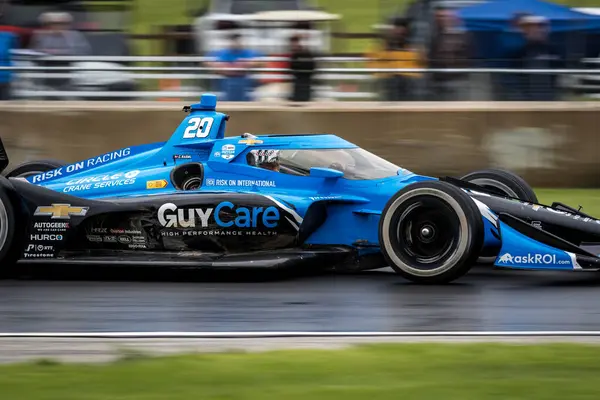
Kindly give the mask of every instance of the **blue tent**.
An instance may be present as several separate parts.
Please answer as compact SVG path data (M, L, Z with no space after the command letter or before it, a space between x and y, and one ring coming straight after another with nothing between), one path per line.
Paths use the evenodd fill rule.
M537 0L490 0L490 1L460 9L459 14L467 31L475 33L473 37L478 59L502 59L523 40L521 36L512 26L512 20L517 13L527 13L544 17L549 21L550 37L551 41L566 58L573 59L584 57L596 57L600 51L600 16L590 15L579 12L563 5Z
M506 30L510 29L510 22L516 13L523 12L545 17L550 21L550 25L552 33L557 32L577 30L587 30L600 31L600 16L590 15L576 11L566 6L538 0L492 0L487 2L463 8L460 12L460 16L465 22L469 30L476 31L487 31Z

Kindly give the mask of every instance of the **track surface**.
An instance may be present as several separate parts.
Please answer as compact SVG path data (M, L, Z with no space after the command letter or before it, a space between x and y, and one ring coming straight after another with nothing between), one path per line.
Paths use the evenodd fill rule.
M78 273L62 271L58 279L49 279L46 272L37 272L28 280L0 281L0 332L213 331L501 331L600 330L600 275L585 273L543 273L490 270L486 267L478 267L459 282L446 286L426 287L410 284L388 270L351 275L281 276L260 276L251 280L242 275L210 276L187 272L180 272L168 275L148 273L145 281L133 281L127 272L118 271L83 277Z

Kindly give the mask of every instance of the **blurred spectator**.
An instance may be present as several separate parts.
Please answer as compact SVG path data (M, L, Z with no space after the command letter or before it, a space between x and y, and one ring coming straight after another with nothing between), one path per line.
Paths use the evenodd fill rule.
M547 18L529 15L521 19L519 27L524 39L524 44L517 49L510 55L511 67L524 70L531 69L557 69L561 67L563 63L554 46L550 43L548 35L549 30ZM559 96L558 78L557 74L551 73L522 73L518 79L519 87L519 97L515 100L546 101L558 100Z
M16 45L17 39L15 35L9 32L0 32L0 66L5 67L12 66L10 50L17 46ZM0 100L10 100L10 86L12 75L12 71L8 70L0 70Z
M30 48L54 56L83 56L91 53L91 49L89 44L85 37L78 31L71 29L72 17L69 13L63 12L45 12L40 17L41 29L34 32L31 38L30 44ZM48 87L55 90L70 90L71 79L67 78L58 78L50 76L42 81ZM68 61L44 60L39 62L40 66L49 67L68 67L72 63ZM65 73L65 71L57 71L47 70L46 73L50 75L55 72L58 74Z
M531 14L523 12L518 12L513 15L507 30L513 34L506 37L496 45L500 46L504 55L501 60L493 60L491 67L507 69L514 68L514 61L510 58L514 58L516 53L522 48L523 42L523 35L522 35L525 18L530 16ZM522 74L518 73L492 73L491 77L494 93L494 99L500 101L507 101L518 100L521 95L521 86Z
M218 50L208 55L216 60L206 64L224 77L220 81L221 87L221 91L224 95L224 101L251 101L250 94L254 88L255 83L248 69L257 67L261 64L255 59L259 55L252 50L243 48L241 41L241 36L237 33L233 33L230 38L231 43L229 48ZM231 69L243 69L238 72Z
M473 56L472 45L467 32L461 25L458 17L453 10L439 6L435 13L435 23L431 43L429 47L428 62L430 69L465 69L473 66L471 61ZM429 74L431 94L434 100L468 100L470 93L470 74L465 72L437 72Z
M367 55L369 61L368 65L370 68L391 69L410 69L423 68L422 57L418 51L409 47L407 39L409 35L409 28L408 23L405 19L397 18L393 22L392 29L383 37L383 45L379 45L379 49ZM386 101L407 101L415 99L415 81L420 78L422 74L415 72L390 72L388 73L377 73L379 89L383 99Z
M42 29L35 32L32 37L30 47L31 49L57 56L77 56L88 55L92 52L90 46L86 39L80 32L71 29L72 18L70 14L63 12L48 12L40 15L40 21L42 25Z
M316 68L316 64L313 53L306 47L302 45L300 36L295 35L290 38L290 68L293 79L293 85L290 100L297 102L305 102L312 100L312 93L313 79Z

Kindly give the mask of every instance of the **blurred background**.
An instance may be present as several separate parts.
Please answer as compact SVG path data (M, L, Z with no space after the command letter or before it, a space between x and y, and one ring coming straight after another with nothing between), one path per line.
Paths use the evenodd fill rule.
M495 100L542 101L595 99L600 93L600 79L597 70L600 47L600 6L592 0L444 0L109 0L0 0L0 99L179 100L194 98L206 91L216 92L222 101L474 101Z

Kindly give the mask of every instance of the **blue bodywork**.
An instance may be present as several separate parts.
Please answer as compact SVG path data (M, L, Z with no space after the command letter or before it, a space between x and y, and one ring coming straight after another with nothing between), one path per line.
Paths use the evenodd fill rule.
M114 199L161 195L218 192L253 193L265 195L284 207L292 206L300 224L309 206L316 202L326 202L328 218L306 239L305 244L354 246L360 255L379 252L378 226L382 210L392 196L407 185L420 181L437 179L415 174L399 167L389 176L373 179L345 179L342 172L326 168L311 168L308 176L291 175L272 171L249 165L246 156L253 149L301 150L306 149L359 149L355 145L337 136L328 134L243 136L225 137L227 115L216 111L216 96L204 95L199 103L191 105L186 116L167 142L133 146L78 162L47 172L25 178L31 183L62 193L87 199ZM576 269L577 263L571 254L545 245L527 237L500 222L495 214L482 202L476 201L485 224L484 247L500 246L502 236L502 247L495 264L502 267L523 268ZM173 186L171 173L175 166L191 162L202 163L204 170L202 186L196 191L182 191ZM536 262L536 253L544 256L542 262ZM523 259L531 253L535 256Z

